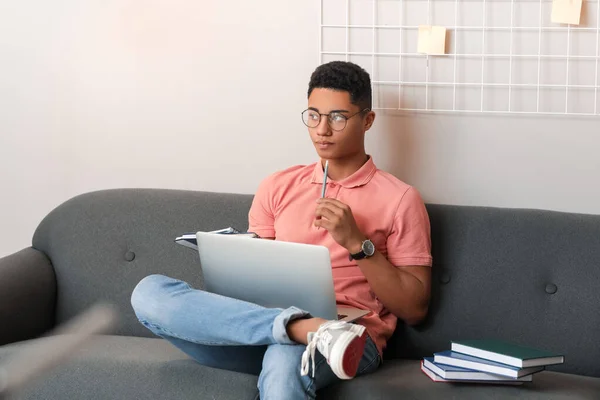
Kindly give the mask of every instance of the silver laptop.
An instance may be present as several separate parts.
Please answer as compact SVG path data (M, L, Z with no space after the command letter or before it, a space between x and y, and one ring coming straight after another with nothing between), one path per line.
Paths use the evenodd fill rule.
M197 232L196 237L205 287L207 291L268 307L283 308L294 306L309 312L312 316L333 320L353 321L371 312L349 307L338 307L336 303L329 249L323 246L303 244L201 232Z
M116 323L117 313L113 306L106 304L97 304L54 330L51 335L43 340L36 341L16 351L0 363L0 399L9 395L14 395L49 370L61 364L92 338L94 334L107 333Z

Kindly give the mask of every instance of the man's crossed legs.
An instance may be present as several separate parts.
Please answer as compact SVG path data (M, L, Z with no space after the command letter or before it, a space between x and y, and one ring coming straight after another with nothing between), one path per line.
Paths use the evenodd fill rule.
M191 288L186 282L159 275L152 275L143 279L134 289L131 300L133 308L140 322L155 334L167 340L200 363L206 366L259 375L258 387L262 399L315 399L317 390L340 380L374 371L379 365L381 360L376 347L362 326L343 322L311 319L309 313L293 307L287 309L267 308L251 303Z

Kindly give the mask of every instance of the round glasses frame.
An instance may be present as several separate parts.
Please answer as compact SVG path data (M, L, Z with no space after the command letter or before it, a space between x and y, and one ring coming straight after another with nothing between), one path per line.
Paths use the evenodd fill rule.
M303 123L310 128L314 128L318 127L321 122L322 116L327 116L327 120L330 128L334 131L340 131L344 129L347 125L348 120L353 117L359 114L370 111L369 107L362 110L350 116L346 116L340 112L324 113L320 113L313 109L307 109L303 111L301 115ZM309 111L319 115L319 120L309 120L308 115ZM334 119L339 117L342 120L335 121ZM343 122L343 126L339 126L337 125ZM310 123L314 121L314 125ZM336 124L336 126L334 129L334 124Z

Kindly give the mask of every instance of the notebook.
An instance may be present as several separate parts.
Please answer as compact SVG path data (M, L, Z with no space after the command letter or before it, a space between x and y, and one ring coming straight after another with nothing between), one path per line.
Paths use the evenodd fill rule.
M564 363L564 356L560 354L532 347L519 345L514 343L493 339L477 339L473 340L452 341L451 350L476 357L483 358L505 364L521 368L559 364Z
M447 380L468 381L494 381L505 382L503 381L513 382L516 380L525 382L525 381L529 382L533 380L533 374L528 375L518 378L510 378L486 372L448 365L437 363L435 362L433 357L425 357L422 362L423 366L440 377Z
M434 362L436 363L477 370L510 377L513 378L517 378L541 371L545 368L543 366L523 368L516 367L492 361L452 351L442 351L444 352L434 353Z

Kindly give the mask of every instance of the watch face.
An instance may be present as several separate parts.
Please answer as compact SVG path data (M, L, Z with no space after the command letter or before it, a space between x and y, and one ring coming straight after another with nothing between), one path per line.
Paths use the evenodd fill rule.
M371 256L374 254L375 250L374 244L369 240L365 240L367 241L363 242L362 249L367 256Z

